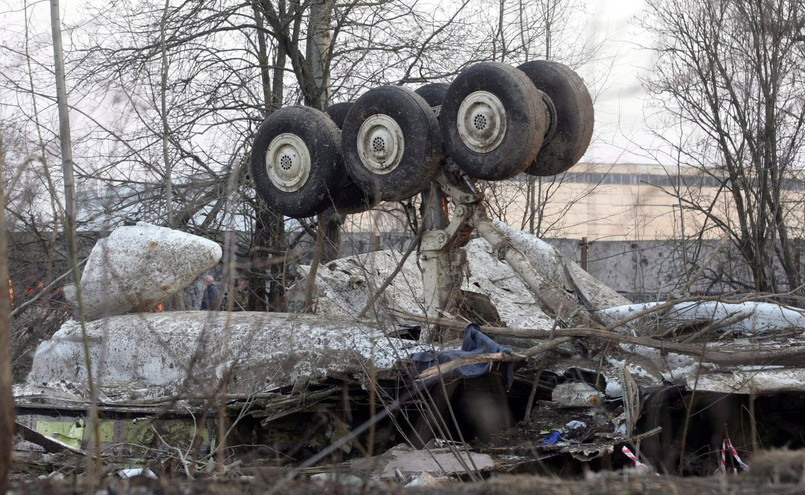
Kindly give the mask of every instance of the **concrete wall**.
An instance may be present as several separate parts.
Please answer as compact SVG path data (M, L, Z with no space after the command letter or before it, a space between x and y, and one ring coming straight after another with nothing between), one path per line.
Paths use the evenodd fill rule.
M671 292L679 293L692 278L691 286L682 295L697 293L715 295L737 291L749 292L753 289L751 274L732 245L716 239L684 244L679 241L664 240L635 242L621 241L598 241L587 244L587 270L596 278L636 302L663 299ZM580 241L565 239L547 239L551 243L577 263L582 264L582 246ZM798 240L797 263L802 266L802 242ZM784 284L786 280L782 270L778 268L777 275L780 283ZM790 290L787 286L781 284L780 292Z

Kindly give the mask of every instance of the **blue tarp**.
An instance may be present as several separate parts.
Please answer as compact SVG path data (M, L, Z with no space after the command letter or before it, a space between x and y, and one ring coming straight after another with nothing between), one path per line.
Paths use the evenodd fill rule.
M503 352L504 353L511 353L510 349L499 345L489 337L482 333L477 324L472 323L465 328L462 348L458 350L447 350L436 352L421 352L411 355L419 373L439 363L442 364L466 356ZM453 372L463 378L473 378L481 376L491 371L493 363L482 363L462 366ZM511 363L502 363L501 370L505 378L507 390L513 382L513 367Z

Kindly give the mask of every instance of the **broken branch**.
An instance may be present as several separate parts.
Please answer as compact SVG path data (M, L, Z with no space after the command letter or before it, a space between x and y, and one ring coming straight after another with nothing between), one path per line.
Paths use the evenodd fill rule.
M591 328L567 328L554 330L553 335L557 337L594 338L616 343L642 346L656 349L664 353L668 352L696 357L706 362L722 365L745 365L754 364L799 366L805 358L805 347L768 350L754 349L738 349L725 346L715 349L707 349L702 346L663 341L648 337L639 337ZM550 330L480 326L481 331L491 336L501 336L534 339L548 339L551 335ZM431 318L395 310L396 314L415 321L427 321L431 323L463 329L464 323L442 318Z

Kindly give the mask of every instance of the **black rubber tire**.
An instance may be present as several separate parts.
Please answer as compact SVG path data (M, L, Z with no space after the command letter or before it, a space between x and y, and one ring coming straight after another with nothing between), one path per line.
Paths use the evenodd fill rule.
M460 73L450 86L441 108L440 119L445 151L462 170L472 177L488 180L500 180L510 178L525 170L535 160L549 121L549 117L540 93L523 72L506 64L495 62L486 62L474 65ZM490 151L480 152L470 148L460 136L457 119L460 107L466 98L479 90L496 96L505 111L506 130L502 133L502 141Z
M445 83L429 83L418 88L415 92L420 96L432 107L436 107L441 106L446 96L449 85Z
M379 202L375 200L368 194L364 191L345 173L343 176L342 186L331 192L331 197L327 197L328 207L332 206L340 215L358 213L369 210ZM346 116L353 104L352 102L343 102L330 105L325 111L334 123L341 129Z
M330 118L323 112L309 107L294 106L276 110L267 117L257 130L251 156L251 171L257 192L271 210L293 218L309 217L322 211L328 206L331 193L340 187L344 172L340 146L340 131ZM286 191L276 185L270 178L266 164L266 157L272 140L283 134L295 135L307 148L310 157L309 176L295 191Z
M342 129L344 120L347 114L352 106L353 102L344 102L331 105L325 111L328 115L338 127L340 129Z
M355 101L344 122L342 133L342 147L346 169L356 184L374 198L385 201L397 201L411 197L428 187L439 167L443 156L440 130L435 114L424 99L409 89L398 86L384 86L370 90ZM359 134L364 123L369 124L388 118L399 128L403 143L397 165L385 173L365 166L359 150ZM379 149L384 150L391 144L379 139ZM375 135L367 133L363 137ZM367 123L370 118L376 119Z
M524 63L518 67L529 77L536 87L551 99L555 110L555 120L551 125L554 129L543 145L534 162L525 170L529 174L539 176L547 176L559 174L569 169L581 159L589 145L594 127L594 109L590 95L582 79L570 68L560 63L543 60L537 60Z
M362 189L350 178L348 174L344 173L342 186L336 190L331 192L331 196L326 199L327 203L327 207L333 207L341 215L360 213L371 209L379 203L374 197Z

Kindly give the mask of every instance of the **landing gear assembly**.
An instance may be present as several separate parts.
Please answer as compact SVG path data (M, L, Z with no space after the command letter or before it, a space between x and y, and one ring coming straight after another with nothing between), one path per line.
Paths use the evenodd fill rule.
M506 180L523 172L541 177L563 173L579 161L590 143L594 118L592 100L581 78L571 69L557 62L537 60L516 67L496 62L477 63L460 73L451 84L428 84L414 91L398 86L384 86L368 91L353 102L335 104L325 112L302 106L287 107L269 114L256 133L250 166L258 194L272 210L293 218L309 217L330 208L344 214L366 211L381 201L400 201L422 193L423 227L420 260L423 269L426 315L434 318L453 309L461 283L464 254L462 250L474 229L485 238L535 292L540 283L526 261L505 248L506 241L487 217L476 181ZM423 331L423 340L437 338L438 331ZM452 219L449 214L448 201L452 204Z

